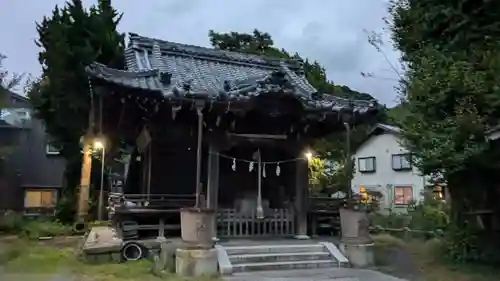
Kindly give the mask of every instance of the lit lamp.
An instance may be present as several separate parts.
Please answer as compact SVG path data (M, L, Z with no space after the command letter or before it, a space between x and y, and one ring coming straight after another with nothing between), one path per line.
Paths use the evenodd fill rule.
M366 190L364 186L361 186L360 189L360 193L364 194L365 192L366 194Z
M97 139L94 143L94 148L99 149L104 149L104 143L102 141L98 140Z
M366 201L368 199L368 195L364 186L361 186L360 189L360 194L363 201Z
M103 209L104 205L103 196L104 176L105 164L104 159L105 161L105 146L103 141L101 140L95 140L94 143L94 148L97 149L102 150L101 165L101 177L100 188L98 206L98 220L103 220Z
M313 157L312 153L309 151L304 154L307 160L310 161L311 161L312 157Z

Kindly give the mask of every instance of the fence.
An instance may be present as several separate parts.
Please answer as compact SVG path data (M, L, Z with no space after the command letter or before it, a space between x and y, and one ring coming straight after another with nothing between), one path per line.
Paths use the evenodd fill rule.
M257 218L253 215L244 214L239 212L235 209L220 209L217 218L218 236L223 237L274 237L278 236L282 237L289 236L293 236L295 227L294 222L294 214L292 210L286 209L273 209L269 210L265 217L261 219Z

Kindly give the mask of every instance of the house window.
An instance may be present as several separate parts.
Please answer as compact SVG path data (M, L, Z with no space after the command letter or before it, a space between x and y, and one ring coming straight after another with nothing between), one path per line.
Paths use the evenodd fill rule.
M58 147L51 144L47 144L46 147L46 154L51 155L56 155L60 154L60 149Z
M394 200L394 204L397 205L408 205L413 199L413 190L412 186L396 186L394 189L394 193L395 195Z
M29 209L30 208L53 208L56 206L57 198L57 190L38 190L32 189L34 190L26 190L25 193L24 207Z
M363 158L358 158L358 168L359 172L363 173L374 172L376 171L376 158L374 157L365 157Z
M393 170L397 171L406 170L411 170L412 167L411 162L411 155L409 154L395 154L393 155L392 156L392 166Z

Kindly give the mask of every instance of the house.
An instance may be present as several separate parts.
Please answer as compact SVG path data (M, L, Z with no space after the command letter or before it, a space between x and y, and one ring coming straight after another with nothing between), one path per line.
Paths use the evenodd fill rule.
M399 134L400 128L384 124L377 124L370 132L367 138L355 152L355 172L352 181L352 187L354 192L359 192L363 186L366 191L372 191L379 192L382 197L380 203L381 210L405 211L409 203L413 201L420 202L423 198L424 189L427 183L426 177L422 176L412 164L410 160L411 154L401 146Z
M32 108L27 98L14 93L9 93L5 107L1 109L0 122L0 152L2 156L0 175L0 210L8 210L21 211L28 215L47 214L53 214L55 206L62 184L65 162L63 158L59 156L59 151L50 144L50 139L46 134L42 121L33 117Z

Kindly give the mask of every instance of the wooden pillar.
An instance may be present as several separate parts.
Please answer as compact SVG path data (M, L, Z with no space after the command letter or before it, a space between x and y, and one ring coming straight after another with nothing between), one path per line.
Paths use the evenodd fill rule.
M90 186L91 177L92 155L92 139L88 133L84 140L84 149L81 173L79 192L78 204L77 219L75 228L78 230L84 229L88 213L89 192Z
M74 228L78 231L83 230L86 226L86 220L87 220L89 205L88 207L89 199L90 187L91 179L92 157L92 150L93 142L95 122L94 109L94 104L91 104L88 117L88 127L85 135L83 139L83 151L79 191L78 198L78 205L76 222ZM91 88L90 90L90 94L93 95Z
M296 211L295 215L296 219L296 234L295 238L300 239L309 239L309 236L307 234L307 203L309 198L308 179L308 160L298 160L296 163L296 177L295 186L296 190L295 203ZM301 158L302 150L301 153L297 158Z
M152 163L152 156L153 158L152 149L152 145L151 141L148 145L147 152L147 183L146 181L147 187L147 196L148 204L150 203L151 187L151 181Z
M219 179L219 165L220 159L218 154L218 150L212 143L209 148L208 163L208 173L207 171L208 178L207 183L208 181L207 188L207 207L217 212L218 206L218 201ZM215 236L217 236L217 222L214 218L214 224Z

